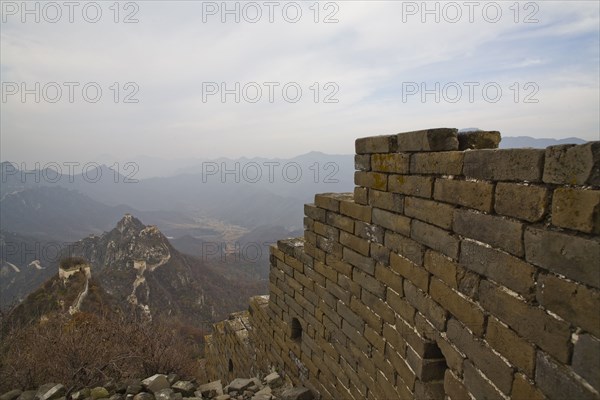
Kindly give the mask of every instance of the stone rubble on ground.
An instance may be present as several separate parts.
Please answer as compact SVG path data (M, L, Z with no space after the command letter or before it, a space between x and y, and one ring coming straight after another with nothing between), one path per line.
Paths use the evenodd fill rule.
M24 391L17 389L5 393L0 396L0 400L167 400L311 400L315 397L310 390L304 387L294 387L288 383L276 372L271 372L262 381L258 378L236 378L224 387L220 380L199 385L194 381L182 380L176 375L156 374L143 380L130 380L116 384L112 382L90 388L81 388L69 391L64 385L55 383L44 384L37 389Z

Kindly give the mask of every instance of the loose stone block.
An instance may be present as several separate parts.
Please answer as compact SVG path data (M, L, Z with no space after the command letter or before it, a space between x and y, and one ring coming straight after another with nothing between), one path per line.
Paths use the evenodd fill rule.
M382 153L391 153L396 152L397 146L397 135L382 135L380 136L374 136L356 139L355 144L356 153L359 154Z
M600 141L596 141L581 145L560 145L546 148L543 181L547 183L578 185L585 185L600 186Z
M470 132L459 132L458 135L459 146L459 150L484 149L493 149L497 148L501 140L500 132L496 131L472 131Z
M397 135L397 150L402 152L437 151L457 150L458 148L457 129L447 128L435 128L437 129L432 129L416 131L401 133Z

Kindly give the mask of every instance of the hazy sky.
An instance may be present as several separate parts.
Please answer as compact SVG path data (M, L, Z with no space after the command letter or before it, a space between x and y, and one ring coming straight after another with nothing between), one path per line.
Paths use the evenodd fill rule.
M537 137L599 139L599 49L600 3L596 1L478 2L426 2L381 1L295 2L215 2L183 1L75 2L71 9L63 3L27 2L28 13L22 2L3 1L1 29L1 159L15 162L93 160L108 154L120 159L139 154L165 158L236 156L290 156L314 150L332 153L353 153L354 138L434 127L476 127L501 131L504 136L527 135Z

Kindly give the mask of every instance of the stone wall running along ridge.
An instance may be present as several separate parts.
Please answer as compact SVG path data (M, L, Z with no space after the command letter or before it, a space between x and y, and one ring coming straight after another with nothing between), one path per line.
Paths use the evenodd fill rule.
M207 342L207 370L211 379L223 379L276 369L297 384L305 385L323 399L580 399L600 399L600 142L555 146L544 149L496 149L500 138L499 132L457 133L457 129L435 129L356 139L356 187L353 194L319 194L305 209L305 237L279 241L271 250L269 295L251 299L249 310L220 324Z

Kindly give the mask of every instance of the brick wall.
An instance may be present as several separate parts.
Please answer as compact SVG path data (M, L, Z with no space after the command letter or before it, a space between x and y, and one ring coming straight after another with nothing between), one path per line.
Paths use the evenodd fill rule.
M296 384L304 384L326 399L454 399L599 399L600 377L600 142L535 149L494 149L500 140L498 132L459 134L449 128L356 139L355 193L316 195L314 204L305 205L305 238L283 240L271 249L269 301L252 299L249 316L251 327L248 347L254 351L254 369L273 367L285 372ZM221 346L209 345L215 355L233 350L218 329L211 339Z

